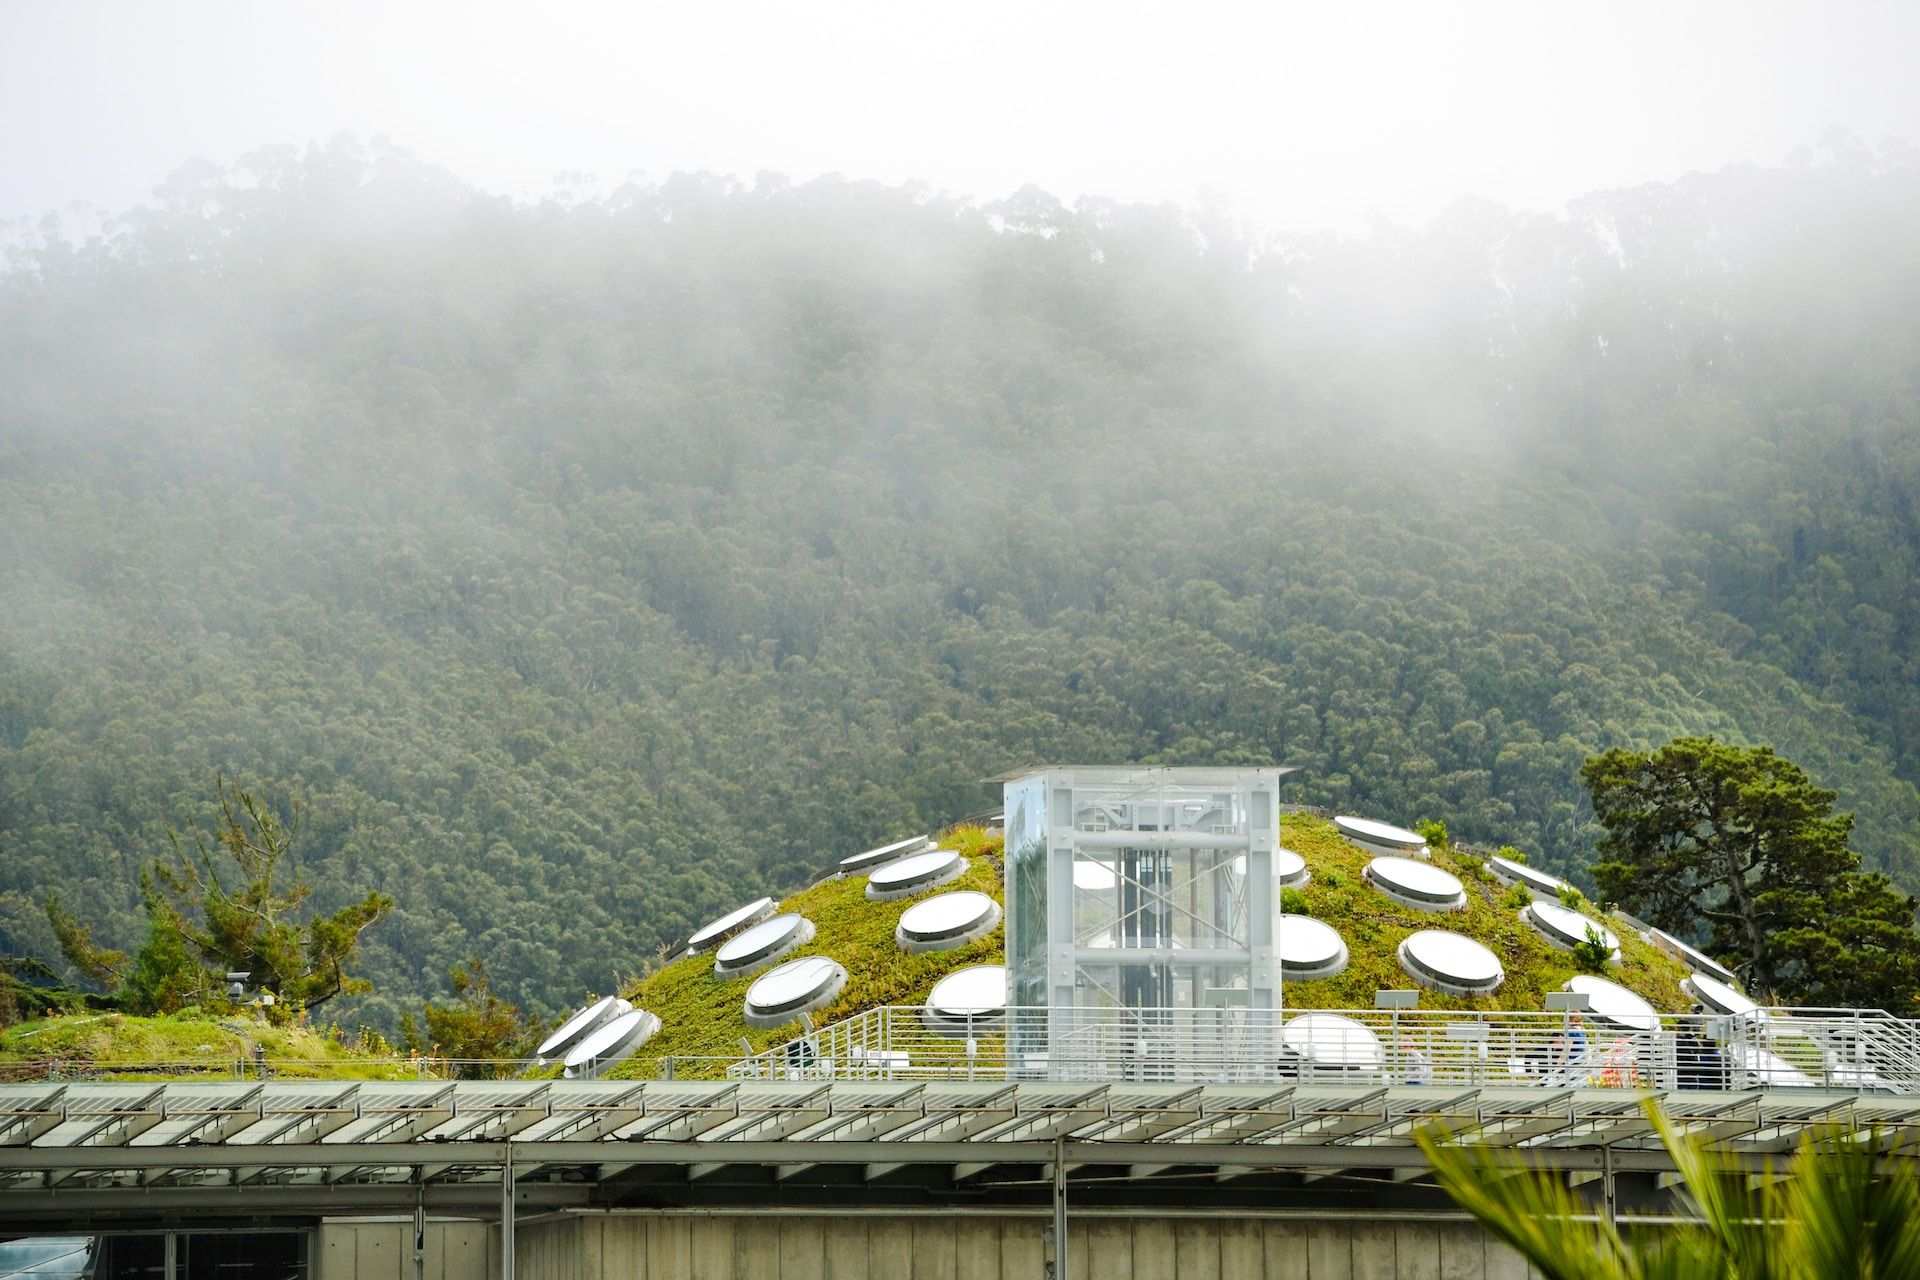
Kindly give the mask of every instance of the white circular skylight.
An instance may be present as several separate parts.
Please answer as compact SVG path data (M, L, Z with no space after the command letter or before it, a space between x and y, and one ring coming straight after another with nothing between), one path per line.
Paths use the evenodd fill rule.
M840 964L825 956L809 956L783 964L760 977L749 987L744 1004L745 1020L749 1026L760 1028L777 1027L796 1020L803 1014L831 1003L846 985L848 973Z
M1751 1076L1754 1084L1775 1087L1814 1087L1819 1083L1774 1052L1757 1046L1747 1045L1742 1048L1738 1056L1739 1067Z
M1726 967L1700 951L1670 934L1657 928L1649 929L1650 939L1654 945L1671 955L1690 964L1699 971L1728 984L1736 982L1736 975Z
M773 914L776 904L772 898L761 898L714 920L690 936L687 943L687 949L697 954L741 929Z
M880 867L869 875L865 895L868 899L878 901L905 897L948 882L963 874L969 863L956 851L936 849L917 853Z
M1001 920L1001 906L987 894L973 891L961 891L939 895L910 907L903 913L896 929L896 943L907 952L926 952L952 949L989 934Z
M936 983L923 1010L923 1018L929 1028L943 1033L965 1035L974 1030L997 1023L1004 1015L1007 1002L1006 966L992 964L973 966L955 971Z
M1616 962L1619 958L1620 944L1617 936L1603 924L1556 901L1536 900L1520 911L1520 917L1553 945L1565 951L1587 941L1589 929L1600 937Z
M1557 896L1562 890L1571 887L1567 881L1519 862L1496 855L1488 858L1488 868L1496 878L1508 884L1519 884L1534 892Z
M1659 1027L1659 1014L1650 1003L1628 988L1596 976L1581 974L1569 979L1564 985L1564 990L1586 995L1589 1001L1589 1014L1597 1021L1631 1031L1656 1031Z
M741 932L722 945L715 954L714 972L718 977L732 978L765 966L810 941L816 935L813 924L797 913L785 913L765 920Z
M1281 887L1302 888L1309 882L1311 877L1304 858L1296 852L1282 848L1274 852L1273 873L1276 881Z
M926 835L920 835L879 847L841 859L838 865L842 874L862 872L920 850L932 843Z
M620 997L610 996L601 999L577 1011L540 1044L535 1057L543 1063L561 1059L574 1044L600 1026L630 1011L633 1005Z
M1412 934L1399 946L1398 955L1403 969L1419 983L1447 993L1465 996L1485 994L1496 990L1504 980L1504 970L1499 960L1491 950L1474 939L1450 931L1424 930Z
M1333 819L1336 829L1347 839L1371 851L1423 857L1427 854L1425 839L1417 833L1386 823L1361 817L1342 815Z
M566 1077L595 1076L630 1055L661 1028L661 1020L654 1014L641 1008L629 1010L592 1031L567 1053L564 1060Z
M1448 872L1424 862L1400 857L1377 857L1368 864L1365 873L1369 881L1385 895L1404 905L1427 911L1446 911L1463 909L1466 905L1465 890L1460 880Z
M1293 1018L1284 1025L1282 1036L1284 1046L1297 1059L1316 1068L1360 1072L1379 1070L1382 1064L1382 1047L1375 1032L1356 1019L1337 1013L1308 1013Z
M1349 961L1348 949L1338 932L1323 922L1308 916L1284 913L1277 918L1276 939L1283 977L1287 981L1304 981L1334 976L1346 969Z
M1683 988L1710 1011L1722 1015L1759 1019L1767 1016L1758 1004L1729 985L1708 975L1696 972L1682 983Z

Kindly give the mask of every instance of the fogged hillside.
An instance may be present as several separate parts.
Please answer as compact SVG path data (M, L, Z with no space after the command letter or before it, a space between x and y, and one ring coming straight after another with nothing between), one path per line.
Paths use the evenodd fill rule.
M1920 407L1919 163L1913 151L1849 152L1590 197L1563 220L1462 203L1424 233L1256 241L1213 212L1057 202L1032 189L990 206L862 183L679 178L580 204L511 205L397 152L342 145L187 171L104 241L27 245L0 284L0 950L53 951L37 901L48 887L133 937L140 863L207 810L216 770L306 806L303 864L323 906L378 887L398 908L366 941L378 992L353 1013L383 1021L469 954L531 1008L556 1010L734 901L801 882L838 855L992 805L988 776L1034 761L1305 764L1296 798L1406 821L1441 816L1457 838L1519 845L1548 867L1583 875L1593 837L1574 774L1588 752L1702 731L1777 745L1860 814L1856 848L1920 890Z

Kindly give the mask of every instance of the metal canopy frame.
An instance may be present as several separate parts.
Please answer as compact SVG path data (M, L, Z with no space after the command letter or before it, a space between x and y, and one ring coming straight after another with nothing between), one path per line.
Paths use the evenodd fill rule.
M1592 1173L1674 1171L1635 1095L1617 1090L1306 1085L1288 1087L1088 1083L658 1082L521 1081L320 1086L292 1084L0 1086L0 1221L74 1219L100 1213L300 1216L425 1204L492 1218L510 1201L519 1211L591 1205L608 1178L642 1166L702 1179L730 1166L764 1166L785 1184L813 1169L858 1167L869 1181L912 1166L955 1180L990 1177L1002 1166L1121 1166L1131 1178L1212 1167L1225 1176L1277 1170L1327 1177L1353 1171L1384 1171L1407 1181L1427 1168L1413 1135L1422 1125L1443 1125L1465 1142L1519 1149L1545 1168ZM1675 1125L1708 1140L1756 1173L1808 1133L1920 1129L1920 1099L1782 1088L1738 1093L1688 1092L1659 1095Z

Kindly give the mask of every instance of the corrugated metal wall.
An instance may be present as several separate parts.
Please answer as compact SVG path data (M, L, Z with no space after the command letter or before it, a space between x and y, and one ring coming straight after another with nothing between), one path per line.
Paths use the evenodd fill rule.
M578 1215L519 1227L517 1280L841 1280L872 1277L888 1280L1038 1280L1044 1274L1044 1217L933 1213L878 1216L768 1215L661 1213ZM1071 1280L1231 1280L1269 1276L1300 1280L1527 1280L1531 1271L1519 1257L1469 1223L1428 1221L1322 1220L1143 1215L1078 1217L1068 1230ZM330 1273L321 1280L349 1280Z
M317 1232L315 1280L413 1280L412 1217L404 1219L331 1220L323 1223ZM424 1280L496 1280L499 1272L498 1230L481 1220L428 1221L425 1240Z

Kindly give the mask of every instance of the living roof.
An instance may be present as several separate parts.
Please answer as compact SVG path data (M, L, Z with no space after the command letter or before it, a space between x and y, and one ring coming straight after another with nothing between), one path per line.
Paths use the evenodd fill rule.
M1423 928L1455 930L1491 948L1507 972L1503 985L1487 996L1459 997L1423 990L1420 1005L1432 1009L1536 1011L1580 969L1573 955L1550 945L1518 916L1526 898L1495 879L1475 854L1442 846L1433 850L1433 863L1459 876L1468 891L1465 911L1436 914L1398 905L1368 884L1361 873L1372 856L1343 839L1329 820L1308 814L1287 814L1282 821L1282 844L1303 855L1314 878L1300 893L1308 913L1340 931L1350 951L1350 966L1336 977L1287 983L1286 1002L1295 1008L1372 1008L1375 990L1413 985L1397 961L1398 944ZM962 851L972 863L962 878L904 899L868 902L862 875L828 878L786 898L778 907L814 921L816 938L782 959L827 955L845 966L850 978L836 1002L812 1016L819 1027L882 1005L921 1005L942 976L968 965L1004 962L1004 927L957 950L910 955L899 950L893 932L903 910L937 893L973 888L1003 901L1001 832L967 825L941 834L940 844ZM771 1030L748 1028L743 1018L743 999L756 974L727 979L714 976L712 952L681 957L623 989L623 996L661 1016L663 1027L635 1056L612 1070L613 1078L655 1076L664 1058L676 1058L676 1074L706 1074L727 1060L776 1046L801 1034L797 1024ZM1639 993L1659 1010L1681 1013L1690 1003L1678 984L1689 970L1614 920L1622 957L1603 976Z

